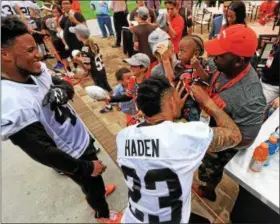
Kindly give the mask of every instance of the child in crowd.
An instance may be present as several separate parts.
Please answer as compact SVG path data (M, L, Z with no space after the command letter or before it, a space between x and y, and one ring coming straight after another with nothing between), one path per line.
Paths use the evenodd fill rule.
M204 52L204 47L203 40L198 36L194 35L186 36L180 41L179 46L178 56L179 60L172 60L172 54L168 46L168 37L160 34L158 43L152 45L154 49L156 55L160 55L158 57L164 70L162 74L166 76L173 85L177 85L180 80L185 81L186 77L190 82L196 78L198 79L202 69L206 68L207 64L201 57ZM196 102L189 96L186 101L183 110L184 118L188 121L198 121L200 118L200 110ZM153 74L159 74L154 71Z
M92 78L96 86L98 86L105 90L110 94L112 91L112 89L108 83L106 71L104 66L98 45L94 42L93 37L90 36L90 32L87 26L83 24L79 24L74 27L70 27L70 32L74 33L79 41L81 41L84 45L81 50L81 56L79 57L75 57L75 59L79 64Z
M134 100L133 101L135 105L135 100L137 95L137 91L139 87L139 83L140 84L145 80L145 76L150 65L150 60L148 56L142 53L138 53L129 58L124 60L124 62L128 63L130 66L130 68L132 75L129 80L127 89L126 90L124 94L120 95L112 96L108 96L106 100L107 103L113 103L128 102L132 100ZM135 114L127 115L127 125L129 125L133 124L137 122L136 118L140 116L141 112L139 112L135 111Z
M120 96L125 94L128 87L129 81L131 77L131 72L128 68L124 67L123 67L119 69L118 69L115 74L116 80L117 80L119 84L114 88L114 91L113 96ZM137 115L136 114L136 108L133 100L131 100L127 102L122 102L118 104L118 106L122 112L126 114L128 118L129 117ZM103 113L108 113L107 104L103 110Z

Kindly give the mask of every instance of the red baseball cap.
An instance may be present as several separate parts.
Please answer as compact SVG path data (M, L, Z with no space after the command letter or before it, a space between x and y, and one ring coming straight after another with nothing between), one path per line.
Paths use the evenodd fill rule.
M215 39L208 41L205 44L205 49L207 53L211 56L215 56L220 55L227 53L231 53L238 56L243 57L252 57L257 49L258 41L256 33L250 28L244 25L238 24L239 25L234 25L230 26L221 32L220 33Z

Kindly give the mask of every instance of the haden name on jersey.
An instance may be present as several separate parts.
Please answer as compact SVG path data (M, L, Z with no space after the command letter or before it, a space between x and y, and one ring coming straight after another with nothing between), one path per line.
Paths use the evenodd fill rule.
M127 139L125 145L125 156L131 156L135 157L136 156L155 157L159 157L159 139L151 139L139 140Z

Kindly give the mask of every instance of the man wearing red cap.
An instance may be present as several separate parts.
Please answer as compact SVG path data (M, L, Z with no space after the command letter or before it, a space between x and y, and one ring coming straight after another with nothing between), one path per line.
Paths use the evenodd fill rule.
M203 160L202 164L199 168L199 179L205 183L205 186L193 185L193 189L200 195L212 201L216 200L215 188L222 179L223 172L223 168L239 149L244 149L250 146L257 136L263 122L263 115L266 103L261 84L259 79L254 69L250 64L250 60L257 48L257 37L254 31L250 28L244 25L233 25L221 32L218 38L209 41L205 43L205 49L209 56L213 56L216 68L212 76L206 74L201 74L201 78L208 82L210 86L207 90L209 95L221 109L223 109L235 122L241 131L242 137L242 141L238 146L222 151L218 151L206 154ZM216 125L213 119L210 119L210 126L215 127Z

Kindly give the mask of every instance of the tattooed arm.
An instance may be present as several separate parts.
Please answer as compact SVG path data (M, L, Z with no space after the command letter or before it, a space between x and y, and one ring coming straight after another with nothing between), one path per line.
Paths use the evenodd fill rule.
M233 148L241 142L242 138L241 134L239 129L233 120L222 110L218 107L212 99L211 99L203 88L199 86L193 85L191 88L193 95L198 103L202 106L204 110L216 120L217 126L213 128L213 137L212 141L208 150L210 152L219 152L229 148Z

